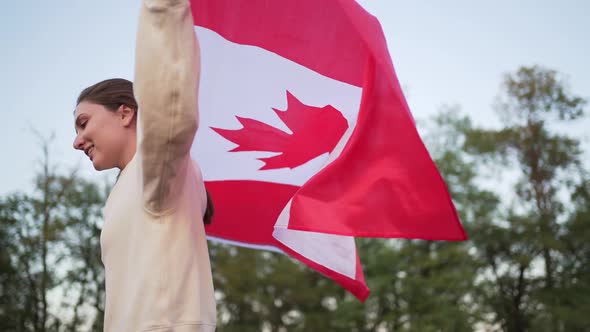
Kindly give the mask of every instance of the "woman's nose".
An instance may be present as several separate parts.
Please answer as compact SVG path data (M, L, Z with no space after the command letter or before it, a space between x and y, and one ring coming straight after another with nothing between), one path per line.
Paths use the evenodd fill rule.
M84 148L84 141L81 134L77 134L74 140L73 145L74 149L83 150Z

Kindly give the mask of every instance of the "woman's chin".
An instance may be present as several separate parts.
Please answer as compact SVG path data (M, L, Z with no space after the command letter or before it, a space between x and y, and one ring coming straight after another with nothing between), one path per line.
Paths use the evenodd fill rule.
M100 171L112 169L118 167L112 161L104 160L103 159L94 157L92 160L93 166L96 169L94 170Z
M96 169L94 170L101 171L106 169L108 168L104 166L103 163L101 163L99 159L95 158L92 160L93 166Z

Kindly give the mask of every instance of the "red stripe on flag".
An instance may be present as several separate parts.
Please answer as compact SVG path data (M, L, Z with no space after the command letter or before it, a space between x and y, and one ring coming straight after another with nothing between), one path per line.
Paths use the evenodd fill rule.
M266 182L241 180L239 181L206 181L206 187L212 198L215 210L212 224L206 227L207 234L229 240L259 245L272 245L277 246L277 240L273 238L272 233L274 229L274 225L283 208L299 188L296 186Z
M206 187L212 196L215 207L215 213L212 224L206 227L207 234L227 240L239 242L244 244L267 245L279 248L292 257L339 283L343 287L349 291L362 301L366 299L370 292L365 283L362 266L357 253L356 258L356 269L356 277L352 279L312 261L299 254L276 240L272 235L275 223L283 208L299 187L266 182L252 181L206 181Z
M217 32L226 39L235 43L261 47L331 78L358 86L362 85L363 69L357 65L364 62L368 55L365 43L348 17L339 1L329 0L230 0L198 1L192 0L192 11L195 24ZM378 25L377 19L367 14L371 19Z

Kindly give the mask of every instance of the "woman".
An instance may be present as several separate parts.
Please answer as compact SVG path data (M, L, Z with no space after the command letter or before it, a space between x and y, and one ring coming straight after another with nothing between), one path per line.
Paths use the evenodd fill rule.
M188 0L144 0L140 13L136 53L135 86L126 80L114 79L98 83L82 91L78 99L75 114L76 137L73 148L86 152L96 170L119 168L121 173L107 200L104 210L104 225L101 237L101 248L106 278L105 331L215 331L216 313L210 265L203 223L207 202L207 196L198 166L190 159L190 148L198 126L197 99L199 69L199 54Z

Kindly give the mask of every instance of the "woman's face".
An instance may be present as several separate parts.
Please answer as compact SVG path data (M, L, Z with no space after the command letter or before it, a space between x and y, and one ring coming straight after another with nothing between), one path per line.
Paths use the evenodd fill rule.
M75 128L77 134L73 143L74 148L82 151L87 155L96 170L104 170L117 167L124 168L123 160L125 152L128 148L126 146L131 138L129 128L132 121L132 115L125 111L126 107L122 106L116 111L111 111L102 105L83 101L76 108L74 113L75 119Z

